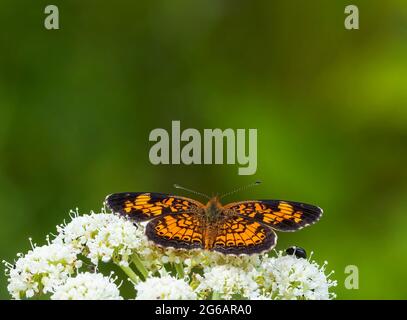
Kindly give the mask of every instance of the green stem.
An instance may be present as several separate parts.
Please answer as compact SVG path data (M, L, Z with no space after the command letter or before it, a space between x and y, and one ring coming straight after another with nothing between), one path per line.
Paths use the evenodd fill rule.
M175 268L180 279L183 279L184 277L184 271L182 263L173 263L175 264Z
M212 300L221 300L221 294L218 292L214 291L212 294Z
M139 280L139 278L135 272L128 266L124 266L120 265L120 267L126 274L130 279L132 282L137 283Z
M136 267L137 269L144 278L144 281L148 276L148 272L144 265L143 264L138 254L136 252L132 257L132 261Z

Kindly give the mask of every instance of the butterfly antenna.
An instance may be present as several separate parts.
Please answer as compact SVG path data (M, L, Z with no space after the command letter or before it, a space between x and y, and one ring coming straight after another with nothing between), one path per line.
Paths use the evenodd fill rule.
M211 198L207 195L203 193L192 190L181 186L177 184L174 184L174 187L177 189L181 189L189 192L195 194L200 195L208 199L209 199Z
M225 197L234 193L242 191L254 186L256 186L262 183L260 182L262 181L257 181L255 182L250 184L236 189L230 192L226 193L222 195L221 195L219 199L221 199Z

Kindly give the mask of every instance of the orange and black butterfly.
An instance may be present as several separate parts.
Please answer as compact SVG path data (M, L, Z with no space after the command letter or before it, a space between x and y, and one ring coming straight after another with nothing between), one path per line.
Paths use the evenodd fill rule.
M159 246L188 249L201 249L212 250L227 254L248 254L264 252L276 246L277 236L274 231L293 232L312 224L319 220L323 211L319 207L303 203L279 200L262 200L235 202L223 206L217 197L210 198L206 205L198 201L184 197L166 194L147 192L128 192L112 194L106 197L106 205L114 212L126 217L135 222L150 221L146 227L146 236Z

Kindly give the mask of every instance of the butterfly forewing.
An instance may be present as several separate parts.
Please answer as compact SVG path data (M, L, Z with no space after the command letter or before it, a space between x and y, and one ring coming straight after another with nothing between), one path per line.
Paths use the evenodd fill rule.
M123 193L115 193L107 196L105 202L108 208L110 208L113 212L118 213L131 219L137 222L142 221L146 221L162 215L186 213L189 212L196 212L203 210L203 206L200 202L187 198L165 194L160 193L142 192L133 193L131 192L125 192Z
M230 211L247 218L257 221L274 229L281 231L295 231L312 224L319 220L323 212L321 208L311 205L303 203L283 200L259 200L255 201L245 201L228 204L224 207L226 211Z

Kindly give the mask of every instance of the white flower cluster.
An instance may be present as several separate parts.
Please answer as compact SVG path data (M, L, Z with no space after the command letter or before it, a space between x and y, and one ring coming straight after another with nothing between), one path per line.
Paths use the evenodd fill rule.
M283 256L280 251L277 258L273 258L265 259L262 264L262 273L261 277L263 293L266 298L290 300L296 299L317 300L327 300L335 297L335 294L329 292L329 288L336 285L336 281L330 280L325 274L326 261L320 268L315 262L289 255Z
M204 276L196 275L199 284L196 290L203 297L208 297L208 294L212 294L212 298L231 299L236 298L243 299L282 299L289 300L296 299L319 300L328 300L336 296L328 290L332 287L336 286L336 282L329 279L329 275L325 275L325 264L320 268L315 262L289 255L283 255L282 252L278 252L276 257L270 257L266 255L257 256L255 260L251 262L245 261L243 258L239 267L238 259L234 261L236 266L229 264L219 265L212 267L208 266L204 268Z
M81 273L73 277L68 279L64 284L57 287L51 297L52 300L122 300L119 290L112 278L106 277L99 273Z
M206 297L208 293L212 294L212 298L220 298L228 300L235 298L250 297L257 292L258 286L254 280L257 273L255 269L249 272L245 271L244 269L228 265L218 265L220 266L209 267L205 267L203 276L197 275L197 277L199 284L196 291L203 294Z
M337 283L329 279L330 274L325 274L326 262L320 267L313 261L277 252L276 257L264 254L233 256L202 250L178 250L170 248L161 248L148 241L144 233L145 228L144 224L136 225L114 214L100 213L93 213L81 216L75 211L69 223L57 226L58 233L49 244L41 247L34 246L26 255L19 254L15 264L6 263L6 274L8 278L8 290L14 299L29 298L34 296L47 294L53 299L122 299L119 290L111 276L107 278L100 273L81 272L82 265L91 265L95 267L101 262L112 262L123 270L122 278L131 280L135 286L135 299L331 299L336 297L331 291Z
M8 290L14 299L30 298L37 294L53 292L53 288L61 284L82 265L82 261L77 259L77 250L71 247L55 243L39 247L34 246L26 255L20 255L15 265L6 264L7 268L6 274L9 276Z
M79 216L75 213L74 218L68 224L57 226L58 236L52 241L59 243L70 245L79 250L83 254L90 259L93 264L98 264L99 261L108 262L112 260L119 265L128 266L129 262L133 253L137 251L142 250L146 243L143 229L137 227L130 222L116 215L103 213Z
M137 300L194 300L198 298L196 294L188 283L183 280L175 278L169 275L164 275L160 277L150 277L144 282L140 282L134 286L137 291Z

